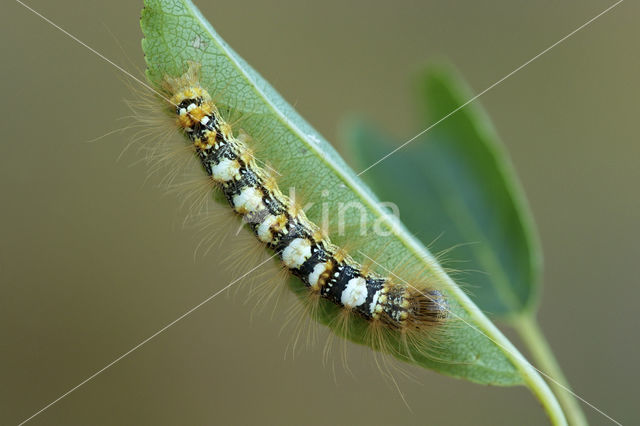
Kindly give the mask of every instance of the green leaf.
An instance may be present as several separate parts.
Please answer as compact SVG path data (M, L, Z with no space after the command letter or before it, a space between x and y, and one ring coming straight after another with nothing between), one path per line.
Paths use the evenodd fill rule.
M541 253L528 207L509 159L487 116L476 102L464 107L436 125L424 135L362 175L381 198L397 203L403 223L435 252L446 251L446 258L452 268L462 270L460 277L469 284L468 291L478 306L486 312L505 318L512 318L535 308L541 268ZM422 79L421 97L428 111L425 123L435 123L467 102L474 96L452 69L442 66L428 70ZM352 128L352 145L363 168L374 162L394 148L380 132L362 123ZM406 182L401 187L394 182Z
M284 193L293 186L301 189L310 200L322 200L305 211L311 220L321 223L323 202L327 204L334 213L340 203L362 206L363 212L351 209L344 218L346 235L331 235L335 243L343 244L356 238L362 218L370 227L377 222L390 233L390 237L368 237L358 241L358 251L352 253L356 260L363 260L362 253L375 258L383 267L393 270L400 262L417 271L424 269L447 293L452 314L465 323L448 328L446 343L438 352L438 359L414 353L414 360L404 356L405 361L480 383L507 385L527 384L538 396L552 417L561 424L562 414L545 383L513 346L456 285L419 241L398 222L388 215L373 194L349 168L330 145L264 80L224 42L189 0L146 0L141 22L144 35L143 46L148 68L147 77L157 85L165 74L179 75L186 70L188 60L202 63L201 84L212 93L220 107L230 106L246 114L241 125L247 133L261 140L259 159L274 165L281 175L279 184ZM362 324L354 321L350 339L363 343Z

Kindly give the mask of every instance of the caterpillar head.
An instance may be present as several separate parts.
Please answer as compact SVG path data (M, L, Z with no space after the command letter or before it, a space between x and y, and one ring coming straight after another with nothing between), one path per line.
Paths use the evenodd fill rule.
M173 96L172 101L175 106L175 111L178 116L180 126L186 129L193 128L196 124L201 122L203 118L211 115L213 111L213 107L211 103L209 94L199 86L195 86L181 91L177 93Z
M193 62L189 62L187 71L182 75L178 77L166 77L163 84L164 91L171 96L170 101L175 107L175 113L177 114L180 126L186 129L192 128L205 117L212 114L213 107L210 94L199 84L200 64Z

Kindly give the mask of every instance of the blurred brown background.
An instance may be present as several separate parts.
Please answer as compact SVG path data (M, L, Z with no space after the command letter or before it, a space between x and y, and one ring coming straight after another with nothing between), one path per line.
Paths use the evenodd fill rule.
M123 125L124 98L132 98L118 71L13 1L6 1L1 15L3 140L0 146L0 424L18 423L228 283L232 278L220 262L223 252L193 257L200 238L196 229L184 228L178 200L157 187L157 177L144 183L148 170L133 152L116 161L128 137L117 134L92 144L85 142ZM513 157L538 223L547 259L540 322L577 393L626 425L640 422L637 404L638 362L638 272L640 149L637 135L640 62L638 4L627 1L480 98ZM545 415L527 389L485 387L410 368L419 383L400 381L412 413L371 364L366 349L350 346L352 378L337 366L337 381L322 363L322 345L284 359L288 335L279 333L281 316L254 315L241 298L219 296L34 419L31 424L98 425L125 424L545 424ZM340 120L357 111L375 119L388 114L387 126L401 141L419 132L410 87L416 71L430 60L449 58L478 93L613 3L604 1L559 2L465 1L327 1L229 2L201 0L196 3L220 34L341 151ZM138 21L142 1L61 1L31 0L27 3L127 69L143 66ZM592 424L608 424L604 418L585 406Z

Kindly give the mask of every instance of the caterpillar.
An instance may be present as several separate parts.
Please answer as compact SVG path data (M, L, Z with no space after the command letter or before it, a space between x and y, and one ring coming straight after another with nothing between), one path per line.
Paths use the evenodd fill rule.
M444 293L436 289L419 288L372 272L357 262L343 249L333 244L293 201L282 192L269 172L258 165L251 151L243 140L234 136L232 126L225 121L206 89L199 82L200 64L189 62L187 71L179 77L165 76L162 88L170 102L177 126L188 139L208 176L222 191L232 210L246 222L259 241L275 252L289 272L300 279L310 295L330 301L349 314L353 313L369 322L375 329L380 328L399 332L401 336L419 333L443 322L448 316L448 306Z

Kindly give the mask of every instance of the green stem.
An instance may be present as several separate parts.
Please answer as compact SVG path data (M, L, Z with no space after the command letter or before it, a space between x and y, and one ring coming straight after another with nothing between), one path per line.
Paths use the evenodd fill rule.
M456 295L461 305L465 307L471 318L478 324L480 328L472 327L481 332L503 350L504 354L508 357L515 367L521 374L525 384L539 401L547 414L552 425L557 426L567 426L567 421L561 406L556 396L551 390L548 385L539 373L483 313L478 307L473 304L466 294L461 288L454 285L450 278L438 266L434 272L435 275L443 274L439 277L445 282L451 282L450 291Z
M559 401L568 420L570 425L575 426L586 426L588 423L578 401L569 390L568 382L551 350L549 345L542 332L538 324L534 315L529 315L525 314L511 322L531 354L532 358L539 369L547 376L547 380ZM550 376L554 380L549 380Z

